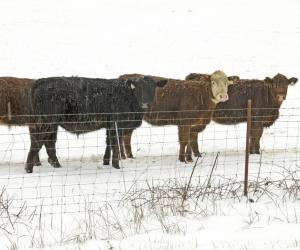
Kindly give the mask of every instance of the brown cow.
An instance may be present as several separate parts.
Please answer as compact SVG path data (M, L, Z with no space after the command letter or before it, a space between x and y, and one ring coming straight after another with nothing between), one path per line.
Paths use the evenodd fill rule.
M252 117L251 122L252 126L250 137L250 154L260 154L260 139L262 135L264 127L269 127L279 118L279 109L283 102L286 98L288 86L293 85L297 82L297 78L291 78L289 79L285 76L281 74L277 74L272 79L268 77L263 80L236 80L236 84L230 86L228 90L229 100L218 104L214 112L212 120L220 124L231 125L241 123L247 121L247 101L250 97L252 100ZM188 80L201 80L207 76L207 75L192 73L185 78ZM193 152L197 155L199 151L198 150L197 139L198 133L194 133L192 141L196 143L192 148ZM200 132L204 129L201 126L194 128L194 132ZM191 150L189 147L186 152L188 156L191 154Z
M17 126L25 126L33 120L28 116L32 114L31 100L30 96L32 84L35 80L23 78L5 77L0 77L0 125ZM41 165L39 158L38 156L35 160L35 165Z
M190 141L190 134L194 126L201 126L205 127L210 121L212 115L217 103L228 100L227 90L229 85L232 83L222 71L217 71L208 77L199 81L191 81L168 79L167 85L161 89L157 89L155 98L149 109L145 114L143 119L152 125L158 126L171 125L178 125L178 130L180 147L179 160L183 162L192 160L190 158L186 158L185 150ZM123 139L125 146L127 157L132 157L131 147L130 146L131 132L127 133ZM139 77L139 74L133 74L120 76L120 78L132 78ZM162 77L152 77L158 80ZM123 158L125 154L121 152ZM200 151L198 155L200 157Z

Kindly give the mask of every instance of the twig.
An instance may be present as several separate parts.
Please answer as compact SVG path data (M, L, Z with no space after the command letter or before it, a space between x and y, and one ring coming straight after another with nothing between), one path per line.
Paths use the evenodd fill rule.
M262 162L262 157L263 151L261 151L259 165L258 176L257 174L256 185L254 191L254 193L257 192L258 188L258 182L261 170Z
M214 164L213 165L208 179L207 184L204 191L202 198L201 202L202 200L203 202L208 186L210 185L210 181L214 170L217 162L217 160L219 156L220 152L218 152L215 158Z
M186 200L187 195L191 182L196 166L200 156L198 156L192 170L191 174L189 178L188 184L187 184L183 194L181 206L183 208L184 203ZM203 157L202 160L203 162Z

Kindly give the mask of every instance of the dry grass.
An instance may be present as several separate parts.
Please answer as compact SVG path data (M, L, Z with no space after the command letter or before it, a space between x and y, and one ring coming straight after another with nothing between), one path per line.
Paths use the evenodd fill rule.
M255 178L249 179L249 196L246 200L243 194L243 182L237 177L226 177L213 174L217 164L218 154L209 174L205 179L193 175L193 169L189 178L185 179L170 179L156 183L147 181L141 189L140 185L134 184L118 203L95 204L85 199L85 212L73 218L72 229L67 230L61 226L58 234L49 236L49 226L46 221L47 215L43 211L43 205L28 213L25 201L17 210L14 201L14 197L9 197L5 189L0 192L0 231L8 240L7 249L15 250L19 249L20 237L28 239L30 243L29 247L36 247L40 248L48 245L49 237L57 244L76 243L82 243L89 240L120 240L135 234L148 233L152 231L158 231L168 234L186 234L186 224L181 224L179 217L200 218L218 214L226 215L226 211L220 211L220 202L225 202L229 204L240 203L256 203L262 201L271 202L280 212L280 217L269 219L279 220L286 223L299 223L297 211L291 211L287 206L288 202L299 200L299 171L295 170L283 169L282 178L271 180L258 174ZM260 214L250 209L246 222L249 226L260 220ZM194 168L198 167L196 161ZM20 227L23 231L20 235Z

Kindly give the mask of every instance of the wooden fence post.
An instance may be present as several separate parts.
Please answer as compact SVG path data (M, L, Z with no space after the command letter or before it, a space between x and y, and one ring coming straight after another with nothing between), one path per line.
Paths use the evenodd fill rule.
M245 161L245 167L244 184L244 196L247 196L248 194L248 179L249 161L249 154L250 148L249 150L250 145L250 141L251 125L251 112L252 100L250 99L248 99L247 110L247 125L246 140L246 144Z
M11 104L9 101L7 104L8 120L11 121L11 117L12 119L11 114Z

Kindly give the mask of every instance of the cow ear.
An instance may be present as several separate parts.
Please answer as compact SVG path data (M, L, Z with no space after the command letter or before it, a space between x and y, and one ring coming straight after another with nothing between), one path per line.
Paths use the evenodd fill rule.
M273 81L270 77L266 77L264 80L265 83L268 84L272 84L273 82Z
M198 78L199 76L199 74L197 73L190 73L190 74L186 76L185 80L193 80Z
M133 91L136 87L136 86L134 82L133 81L130 85L130 87Z
M288 80L289 84L291 85L295 85L297 83L298 79L294 77L293 77L289 79Z
M125 80L127 81L125 82L130 89L135 89L136 87L136 85L134 81L130 79L127 79L129 80Z
M156 82L156 86L159 87L163 87L167 84L168 80L166 79L162 79L164 80L160 80Z
M239 80L241 79L237 76L230 76L228 77L229 83L229 85L233 84L237 84L238 80Z
M191 73L185 77L185 80L192 80L194 78L194 74L196 73Z
M148 80L148 81L153 79L149 76L147 75L145 75L145 77L144 75L142 79L144 80Z

